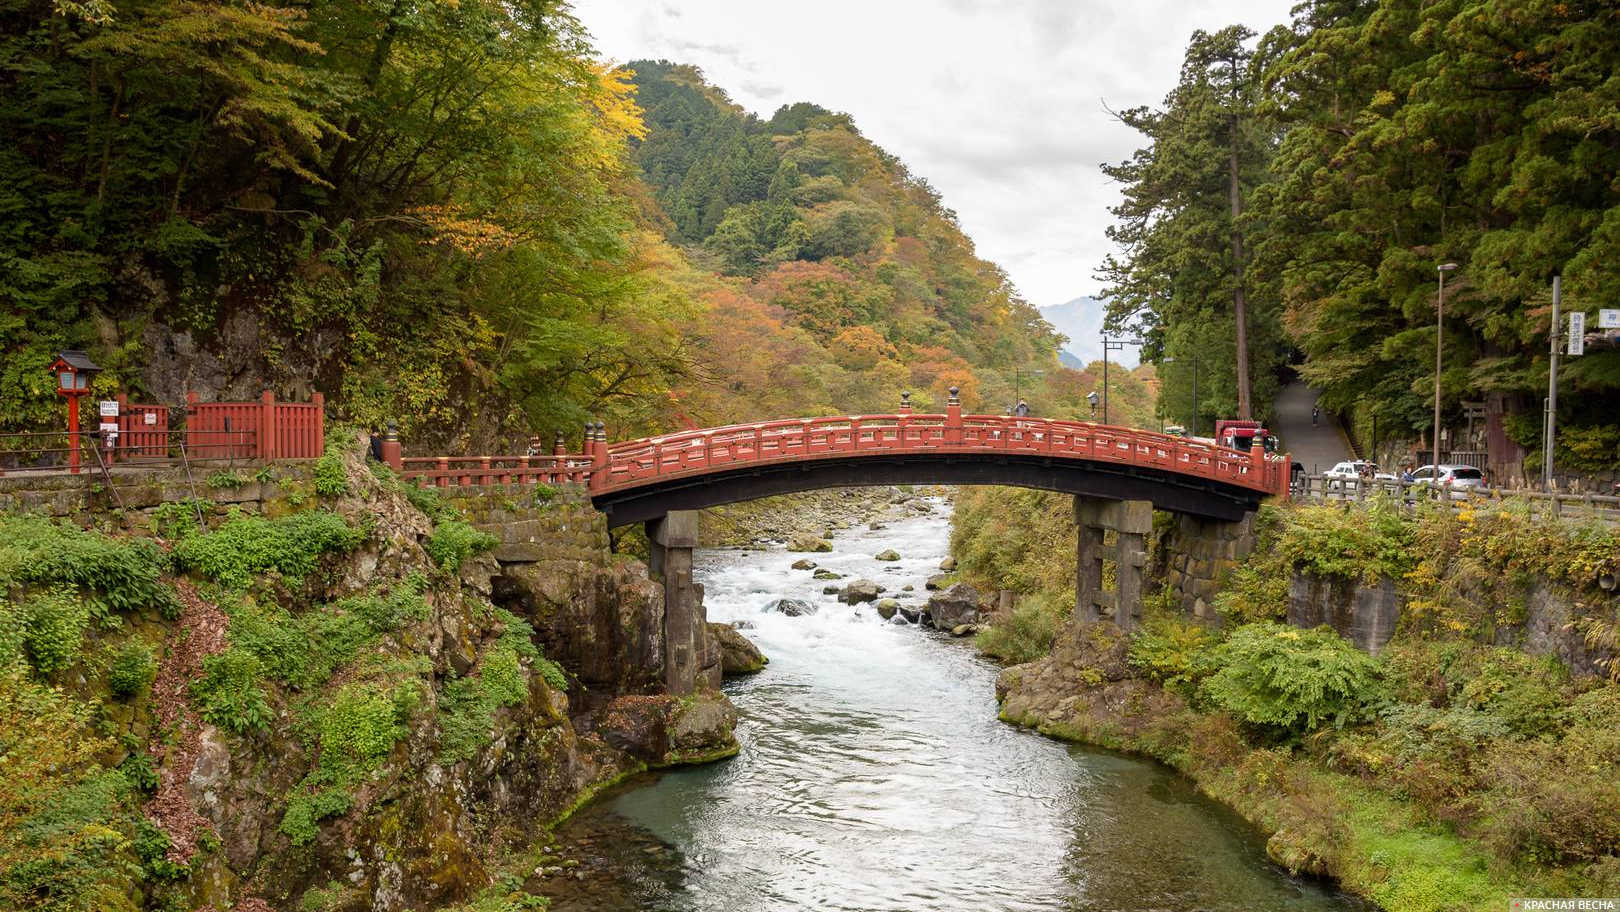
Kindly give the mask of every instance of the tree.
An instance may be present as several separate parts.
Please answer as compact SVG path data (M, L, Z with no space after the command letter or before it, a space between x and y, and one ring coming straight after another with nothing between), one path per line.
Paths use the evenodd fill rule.
M1106 260L1098 276L1107 282L1108 329L1138 333L1148 339L1147 355L1150 359L1191 357L1194 351L1208 352L1203 325L1229 325L1233 360L1211 359L1211 390L1219 394L1227 377L1232 393L1231 409L1246 418L1254 411L1257 389L1267 403L1276 384L1272 376L1282 357L1272 288L1249 273L1246 235L1255 230L1254 219L1244 213L1247 198L1266 177L1273 135L1261 108L1260 63L1247 46L1255 33L1238 25L1215 33L1195 32L1186 52L1180 83L1166 99L1162 111L1139 107L1119 112L1116 117L1144 134L1149 144L1123 163L1103 166L1104 172L1124 185L1122 202L1111 210L1118 221L1108 231L1122 253ZM1264 304L1255 310L1257 292Z

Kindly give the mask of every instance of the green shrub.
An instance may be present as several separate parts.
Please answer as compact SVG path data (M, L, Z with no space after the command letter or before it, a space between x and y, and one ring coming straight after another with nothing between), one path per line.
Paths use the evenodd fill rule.
M190 686L192 695L198 702L204 719L238 734L244 734L265 728L271 717L271 709L262 684L263 666L257 656L244 649L234 647L204 660L202 676Z
M1167 614L1150 614L1132 639L1127 653L1130 663L1152 679L1170 689L1185 693L1191 692L1195 685L1214 670L1210 649L1218 642L1218 637L1207 628L1193 621Z
M489 741L495 713L501 708L523 702L528 696L528 685L521 666L521 658L530 658L547 682L558 689L566 689L566 680L560 668L542 657L532 641L533 631L528 622L498 608L495 612L506 628L498 642L484 654L475 675L454 680L447 684L439 701L440 757L446 764L469 759Z
M1486 791L1479 798L1483 821L1482 829L1487 842L1505 859L1531 864L1591 864L1620 854L1620 724L1620 690L1613 684L1574 700L1567 713L1572 725L1562 738L1539 738L1522 741L1500 740L1490 747L1482 780Z
M172 595L159 583L165 559L154 543L145 540L121 541L38 516L0 516L0 580L10 579L16 583L74 587L82 595L92 618L102 627L116 627L120 622L115 614L151 607L172 608Z
M412 505L432 519L436 521L447 516L447 510L440 496L436 490L413 483L406 483L404 487L404 492L407 499Z
M227 586L243 589L252 584L255 575L275 570L295 586L317 569L320 557L350 552L361 544L365 536L363 531L352 527L339 515L323 511L311 511L273 519L257 516L237 516L212 532L183 539L175 548L175 555L182 566L199 572Z
M156 675L157 665L152 649L143 642L136 641L125 645L113 657L108 667L107 678L108 687L114 695L126 697L141 693L151 684Z
M201 517L212 511L214 505L209 501L189 500L163 503L154 509L148 520L149 528L153 534L166 539L178 540L202 531Z
M369 769L391 752L393 745L406 734L394 695L374 685L361 684L344 687L320 715L319 732L322 765L331 768L350 766L361 769Z
M341 452L334 445L329 443L323 455L315 461L313 473L313 483L316 494L322 497L340 497L350 492Z
M1221 588L1214 596L1214 606L1220 614L1240 624L1271 620L1284 620L1287 614L1290 578L1287 567L1244 565L1232 570L1226 577Z
M206 479L207 486L214 489L238 489L249 483L252 479L234 471L219 470L213 473Z
M59 586L48 590L31 594L22 605L22 640L28 659L39 674L48 676L69 667L79 658L84 632L90 621L89 606L70 588Z
M1265 621L1236 628L1227 640L1212 650L1211 656L1218 669L1203 682L1202 693L1215 704L1261 730L1274 735L1298 736L1329 722L1339 726L1365 718L1381 697L1379 661L1355 648L1327 627L1303 630Z
M456 572L468 556L492 550L500 543L495 536L478 530L460 519L444 519L437 524L425 547L428 554L436 563L449 572Z
M983 653L1008 664L1016 664L1035 660L1049 653L1055 638L1070 612L1067 601L1061 597L1055 598L1040 594L1019 600L1010 613L998 617L980 631L975 640L976 647Z
M1373 580L1382 575L1400 580L1416 564L1412 546L1417 527L1394 502L1378 501L1364 509L1349 510L1336 506L1307 506L1288 510L1278 532L1277 549L1292 567L1320 576L1351 580Z
M287 835L294 846L305 846L317 838L319 820L346 813L353 804L353 796L348 790L339 788L318 788L311 790L302 784L287 798L286 809L278 830Z
M385 596L377 594L357 596L314 607L296 615L275 604L245 604L231 608L230 638L233 645L246 649L259 658L267 674L297 688L308 689L324 683L338 667L352 660L360 649L376 641L380 636L427 617L429 608L422 594L424 581L414 576Z

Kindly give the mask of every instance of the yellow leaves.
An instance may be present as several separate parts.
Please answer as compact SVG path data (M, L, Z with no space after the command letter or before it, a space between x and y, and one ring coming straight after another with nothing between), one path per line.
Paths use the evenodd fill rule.
M512 248L520 240L503 226L489 219L470 215L453 205L436 205L414 207L407 213L434 234L425 243L444 244L465 255L476 259Z
M634 100L636 88L631 81L634 75L633 70L596 63L593 67L597 91L592 101L603 128L622 140L626 138L641 139L647 135L647 129L643 121L641 109Z

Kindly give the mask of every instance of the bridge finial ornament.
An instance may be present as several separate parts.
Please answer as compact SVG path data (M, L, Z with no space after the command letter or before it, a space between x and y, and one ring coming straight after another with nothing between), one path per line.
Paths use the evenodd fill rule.
M911 413L911 405L910 401L911 393L908 391L902 391L901 396L901 402L899 410L902 413Z

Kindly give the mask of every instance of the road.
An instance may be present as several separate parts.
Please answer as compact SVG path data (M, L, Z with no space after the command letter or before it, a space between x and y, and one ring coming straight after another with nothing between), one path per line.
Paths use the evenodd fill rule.
M1277 395L1273 431L1281 440L1281 449L1290 453L1293 461L1300 463L1307 473L1318 474L1327 470L1338 462L1354 458L1335 418L1324 411L1317 427L1312 426L1311 411L1319 393L1303 383L1297 381L1286 386Z

